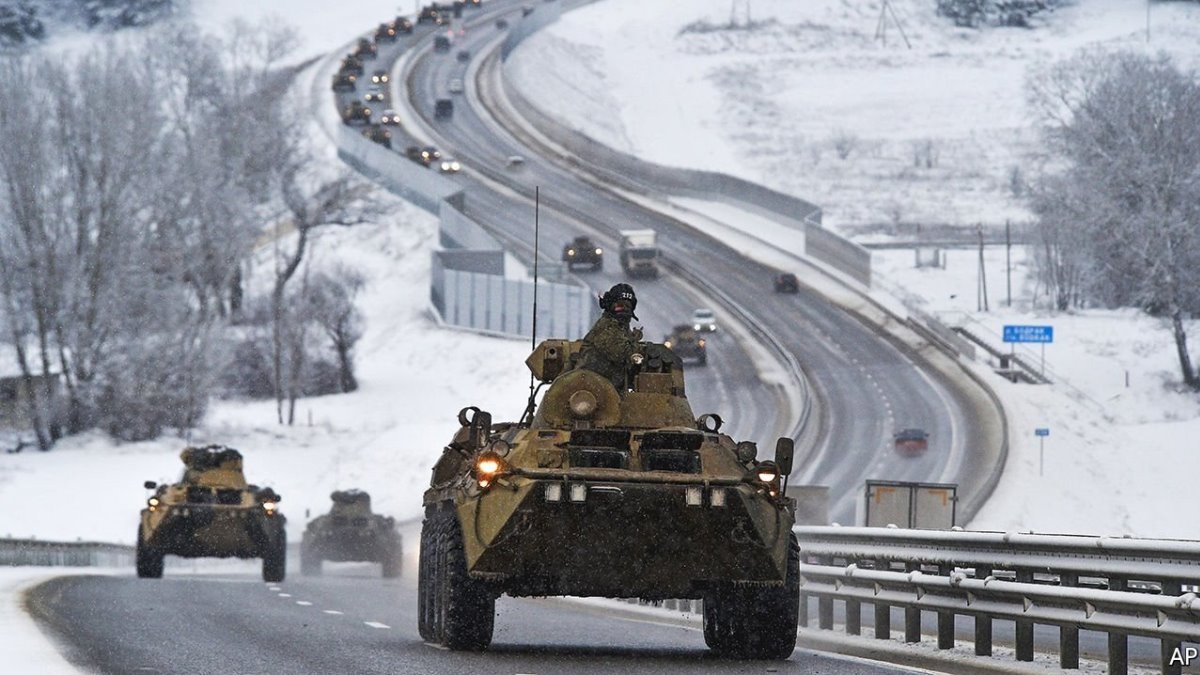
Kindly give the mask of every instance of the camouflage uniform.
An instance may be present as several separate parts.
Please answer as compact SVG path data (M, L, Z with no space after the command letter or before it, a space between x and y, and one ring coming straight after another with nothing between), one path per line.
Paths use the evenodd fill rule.
M630 330L628 321L624 321L605 311L583 339L584 344L578 366L597 372L610 380L620 393L624 394L626 370L630 362L630 356L638 350L638 343L642 337L641 329Z

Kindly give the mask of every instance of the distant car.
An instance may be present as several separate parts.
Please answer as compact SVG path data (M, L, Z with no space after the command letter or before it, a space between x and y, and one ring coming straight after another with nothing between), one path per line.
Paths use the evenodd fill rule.
M926 450L928 446L928 438L929 434L924 429L915 427L902 429L894 434L894 441L895 449L902 454L912 456L920 454Z
M413 31L413 25L412 21L405 17L397 17L397 19L391 23L398 33L405 34L411 34Z
M444 157L438 161L436 165L440 173L458 173L462 169L460 162L452 158Z
M799 288L797 276L791 273L781 273L775 277L774 284L774 290L778 293L798 293Z
M333 76L332 89L334 91L352 92L356 90L356 86L357 76L349 72L341 71Z
M380 125L371 125L363 130L363 135L369 139L390 149L392 147L391 140L392 136L390 131L384 128Z
M706 365L707 361L706 340L700 336L693 326L683 324L674 326L673 332L664 337L663 345L674 352L677 357L684 360L693 359L699 365Z
M471 54L469 50L458 50L456 57L459 62L466 62L470 60Z
M562 260L567 266L568 270L572 270L577 265L588 265L592 271L601 270L603 263L603 249L592 241L590 237L581 235L564 245L562 255Z
M456 78L449 81L448 86L448 91L453 94L458 94L463 92L464 88L463 81Z
M371 109L363 105L360 101L354 100L349 103L342 111L342 116L344 123L351 124L358 122L364 124L370 124Z
M692 314L691 323L694 330L704 332L716 332L717 326L714 312L710 309L701 308L695 310Z
M433 47L436 52L448 52L451 47L451 43L449 37L445 35L438 35L434 37Z
M400 124L398 113L392 109L385 109L382 113L380 119L380 124L392 126L396 126Z
M389 76L386 70L381 69L374 71L371 79L373 83L378 84L383 84L389 82Z
M509 26L508 20L502 18L496 20L495 25L496 29L502 30L507 29Z
M509 169L515 170L523 167L525 163L525 159L520 155L511 155L506 158L505 166Z
M435 148L431 146L420 147L416 146L407 146L405 154L408 159L428 167L441 158L441 153Z
M453 117L454 108L452 99L444 98L446 99L438 99L435 101L434 112L435 119L448 119Z
M385 99L385 92L377 85L373 84L368 86L363 98L365 102L382 101Z
M521 7L522 17L532 14L535 8L529 5L525 5Z
M395 25L388 23L381 23L377 29L374 35L376 43L382 41L395 42L398 36Z

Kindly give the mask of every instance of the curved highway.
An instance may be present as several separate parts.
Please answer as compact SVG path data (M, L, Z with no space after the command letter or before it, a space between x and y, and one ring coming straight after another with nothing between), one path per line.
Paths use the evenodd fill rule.
M420 119L416 134L451 150L467 166L503 185L506 199L511 193L528 199L539 185L543 208L577 224L575 228L543 230L556 245L582 227L596 234L611 251L618 228L647 227L659 232L661 248L671 263L711 282L758 326L800 360L818 401L819 445L791 481L831 485L831 516L837 522L852 523L865 479L944 481L978 485L991 468L971 459L985 438L972 427L973 402L914 354L900 347L809 288L790 296L770 293L772 280L777 271L747 258L726 245L615 191L602 188L597 179L581 176L575 158L563 158L539 146L498 100L498 35L491 16L483 16L459 35L449 53L432 52L423 41L396 74L407 104ZM896 428L921 426L930 432L930 449L920 458L899 457L890 442ZM435 119L432 102L444 96L451 78L466 81L466 95L457 96L453 118ZM722 374L738 390L746 392L763 388L758 372L724 370ZM671 299L655 296L667 282L636 283L643 306L670 306ZM781 420L765 417L744 428L761 445L771 442L761 431L778 428ZM511 155L525 156L525 166L515 171L506 168L502 159ZM479 64L464 64L454 57L459 50L466 50ZM689 375L689 393L703 396L704 390ZM685 318L693 304L676 305L675 317ZM471 189L467 201L492 199ZM529 228L510 230L516 237ZM722 354L732 345L718 344Z

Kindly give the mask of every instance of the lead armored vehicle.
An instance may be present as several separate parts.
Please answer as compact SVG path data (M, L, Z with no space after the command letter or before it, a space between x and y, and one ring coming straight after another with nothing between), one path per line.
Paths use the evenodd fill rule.
M369 493L359 490L334 491L330 496L333 504L329 513L313 519L306 526L301 545L301 574L306 575L320 575L324 559L338 562L355 561L380 562L383 578L393 578L401 574L401 538L395 527L394 518L373 513Z
M676 357L660 344L642 343L629 361L621 388L595 372L575 367L584 346L582 341L544 340L525 362L546 390L539 405L533 395L520 422L493 423L490 414L470 406L459 413L460 428L433 468L430 488L425 493L418 587L419 632L425 640L457 650L480 650L491 644L496 597L565 595L656 599L703 598L705 642L720 655L771 660L786 658L794 651L798 619L799 553L794 535L795 501L786 495L786 477L792 466L793 441L779 438L774 460L759 461L753 442L738 442L721 432L718 415L695 416L685 395L683 371Z
M140 578L160 578L163 573L164 556L262 558L262 576L265 581L278 582L284 580L286 564L286 519L278 509L280 496L271 489L248 484L243 473L243 458L238 450L218 445L185 448L181 454L185 469L179 482L166 486L148 480L144 486L154 492L141 512L136 549L136 571Z

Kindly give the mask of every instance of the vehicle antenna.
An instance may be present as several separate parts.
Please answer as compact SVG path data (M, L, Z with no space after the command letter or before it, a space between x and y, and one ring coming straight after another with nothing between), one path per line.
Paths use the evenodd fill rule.
M531 351L536 348L537 307L538 285L538 263L540 219L540 187L535 185L535 228L533 266L533 311L531 337ZM521 426L531 422L535 406L536 387L534 374L531 370L530 379L530 392L526 408L521 420Z

